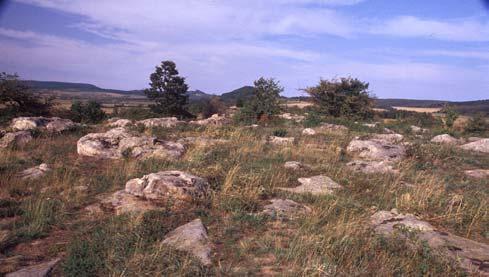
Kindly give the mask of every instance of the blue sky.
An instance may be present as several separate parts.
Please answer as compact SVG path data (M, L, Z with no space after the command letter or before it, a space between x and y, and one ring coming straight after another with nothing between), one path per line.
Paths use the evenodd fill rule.
M481 0L186 0L173 1L161 0L126 1L122 0L18 0L0 2L0 71L17 72L23 79L49 80L92 83L101 87L119 89L139 89L147 86L149 75L160 61L169 59L176 62L181 74L186 77L191 88L218 94L249 84L261 76L277 78L285 88L285 96L300 95L299 89L314 85L321 79L350 76L369 82L372 93L381 98L402 98L459 100L489 99L489 6Z

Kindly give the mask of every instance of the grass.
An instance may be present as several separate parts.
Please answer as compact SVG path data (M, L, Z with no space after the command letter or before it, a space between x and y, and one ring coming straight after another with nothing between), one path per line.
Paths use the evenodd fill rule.
M64 255L60 274L68 276L142 276L210 276L246 275L313 276L336 275L416 276L463 275L456 265L439 257L420 241L413 245L403 240L391 240L376 236L368 226L369 217L376 211L396 208L403 213L414 213L444 231L489 244L489 180L472 180L464 176L463 170L488 167L488 155L480 155L429 143L430 133L418 138L410 132L408 122L381 124L373 129L351 121L335 119L327 122L345 124L351 131L344 133L323 133L312 136L302 136L302 124L284 121L254 129L237 126L214 127L138 128L133 129L163 139L175 140L193 136L226 139L230 141L216 146L191 146L180 160L174 161L151 159L143 161L128 159L105 161L81 158L76 153L76 142L83 134L106 129L100 126L55 136L39 135L26 147L0 152L0 221L16 217L15 223L0 224L0 228L9 231L9 239L0 249L3 255L16 256L16 246L54 237L59 228L70 242L55 249L53 255ZM185 211L177 213L168 210L149 212L138 216L105 214L88 218L84 208L124 186L129 179L164 170L182 170L206 178L213 189L209 199ZM352 157L342 151L353 137L381 131L385 126L404 134L412 143L408 158L399 164L401 175L366 175L349 171L345 165ZM164 247L159 243L169 231L198 217L204 221L213 245L213 266L204 267L188 254ZM295 195L281 191L276 188L298 186L297 178L325 174L345 187L333 196ZM274 197L291 199L311 207L310 215L287 221L279 221L255 214ZM21 181L15 173L42 162L50 164L54 169L38 181ZM277 134L277 130L297 139L297 144L285 147L266 144L266 137ZM294 172L283 168L284 161L296 160L311 165L310 169ZM74 188L81 185L89 187L86 192L77 192ZM404 181L415 185L411 187L403 186Z

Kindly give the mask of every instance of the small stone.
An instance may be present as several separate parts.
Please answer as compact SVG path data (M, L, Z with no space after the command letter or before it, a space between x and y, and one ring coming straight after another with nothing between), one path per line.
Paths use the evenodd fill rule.
M337 190L342 188L342 186L335 182L330 178L326 176L322 175L317 175L319 176L315 176L308 178L299 178L298 180L301 185L297 187L291 188L278 188L281 190L296 193L310 193L314 195L324 195L333 194Z
M17 146L23 146L30 142L33 138L30 132L28 131L16 131L18 132L5 133L0 139L0 148L7 148Z
M43 163L38 166L33 167L25 170L20 173L19 172L19 177L23 179L24 180L30 179L31 180L37 179L43 176L48 172L52 170L50 168L47 164Z
M308 169L311 167L309 166L297 161L288 161L284 164L284 168L289 169L295 170Z
M271 204L264 206L264 210L260 213L264 214L281 219L292 218L300 214L310 213L311 209L308 207L291 200L287 199L283 200L284 199L270 199Z
M348 166L351 170L361 172L367 174L377 174L379 173L384 174L389 173L394 174L398 174L399 172L400 171L394 169L390 162L386 161L367 161L355 160L348 163L347 164L347 168Z
M164 240L162 241L162 245L169 245L173 247L178 250L187 252L198 258L203 265L207 266L212 264L211 259L211 244L208 238L207 230L200 219L196 219L188 223L177 228L166 235Z
M458 144L459 142L459 140L453 137L448 134L441 134L443 135L439 135L432 138L431 142L445 144Z
M295 138L293 137L284 137L270 136L268 140L270 143L278 145L291 145L295 142Z

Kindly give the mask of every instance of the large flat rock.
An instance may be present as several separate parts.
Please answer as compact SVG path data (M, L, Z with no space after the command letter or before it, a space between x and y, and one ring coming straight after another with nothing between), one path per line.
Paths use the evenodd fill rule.
M485 139L476 140L476 141L465 144L459 147L465 150L473 151L483 153L489 153L489 138L485 138Z

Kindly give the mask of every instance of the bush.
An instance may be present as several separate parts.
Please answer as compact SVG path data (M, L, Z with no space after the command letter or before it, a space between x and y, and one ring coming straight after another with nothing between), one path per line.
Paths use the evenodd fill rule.
M475 116L470 119L466 128L465 129L466 132L475 133L482 133L488 130L488 124L483 113L477 113Z
M319 84L317 86L304 89L303 91L309 94L315 103L319 113L336 117L341 117L343 116L364 119L370 118L374 115L372 110L373 102L369 95L369 91L368 90L369 84L360 81L360 80L349 77L348 78L344 78L328 80L321 79Z
M322 117L321 116L318 112L313 110L308 113L304 121L303 122L304 127L308 128L315 127L319 126L320 125L322 121Z
M144 108L141 106L137 107L117 107L112 115L114 117L118 117L133 120L141 120L151 118L157 116L148 109Z
M273 136L280 137L285 137L287 134L287 130L285 129L278 129L273 131Z
M105 113L101 108L101 106L98 102L94 101L90 101L85 104L79 101L75 101L72 105L70 111L72 120L76 122L89 123L99 123L107 117Z
M212 97L209 99L203 99L189 104L188 108L189 112L195 116L201 115L202 117L207 118L213 115L214 114L222 114L226 111L226 107L224 103L219 99L221 98L214 96L216 97Z

